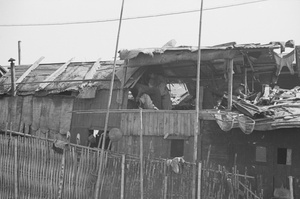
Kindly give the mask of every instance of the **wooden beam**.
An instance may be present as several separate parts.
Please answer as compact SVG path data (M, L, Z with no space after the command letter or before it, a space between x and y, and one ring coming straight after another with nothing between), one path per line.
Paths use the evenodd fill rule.
M96 61L86 74L84 78L84 80L89 79L93 79L94 75L95 74L97 69L100 68L100 62L101 58L100 58L97 60Z
M21 75L16 82L16 84L20 83L21 82L26 78L29 73L38 67L40 63L45 57L41 56L43 57L41 57L35 62Z
M252 62L249 57L248 54L245 54L247 59L252 71L254 71L254 68Z
M227 107L230 111L232 108L232 99L233 83L233 59L228 59L227 62L227 68L228 84L228 102Z
M248 93L248 81L247 77L248 73L247 75L247 71L245 68L244 73L244 87L245 91L244 92L246 96Z
M43 81L52 81L65 71L67 67L71 62L74 58L70 59L69 61L64 64L49 76ZM48 83L41 83L36 91L42 90L43 89L51 83L46 82Z

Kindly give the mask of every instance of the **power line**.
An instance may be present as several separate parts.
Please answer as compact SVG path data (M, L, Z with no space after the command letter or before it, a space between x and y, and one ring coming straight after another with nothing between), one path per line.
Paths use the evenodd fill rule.
M66 25L71 25L88 24L97 23L112 22L120 20L116 18L114 18L112 19L95 20L85 21L70 22L52 23L48 23L28 24L0 24L0 27L11 27L30 26L47 26ZM200 12L200 10L188 10L190 11L173 12L169 13L165 13L153 15L149 15L132 17L128 17L121 19L124 20L131 20L140 19L151 18L176 15L182 14L186 14L191 13ZM268 0L256 0L258 1L254 1L241 3L227 5L219 6L208 8L204 8L203 11L206 11L220 9L231 7L241 6L244 5L258 3L266 1L270 1Z

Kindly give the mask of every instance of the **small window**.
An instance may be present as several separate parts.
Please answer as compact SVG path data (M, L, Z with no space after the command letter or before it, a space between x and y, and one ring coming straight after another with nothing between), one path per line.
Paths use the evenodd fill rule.
M292 163L292 149L284 148L278 148L277 153L277 164L287 165L291 165Z
M170 156L171 158L178 157L182 157L184 154L184 140L180 139L172 139L171 142L171 149Z
M98 147L98 143L100 142L100 148L102 147L104 131L102 130L89 130L88 145L88 146L93 148ZM108 131L107 131L105 143L105 145L104 149L107 150L111 150L111 143L108 135Z
M257 162L267 162L267 152L266 147L260 146L256 146L256 154L255 158Z

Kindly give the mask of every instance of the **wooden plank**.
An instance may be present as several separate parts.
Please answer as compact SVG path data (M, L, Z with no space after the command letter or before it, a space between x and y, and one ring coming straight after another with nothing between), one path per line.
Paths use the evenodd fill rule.
M169 114L168 113L164 113L164 121L163 125L164 131L163 129L164 135L169 134L169 128L168 130L169 120Z
M227 62L227 66L228 72L227 70L228 78L228 102L227 107L230 111L232 108L232 95L233 87L232 89L233 85L233 59L228 59Z
M200 86L199 95L199 99L200 97L199 102L199 109L202 110L203 108L203 103L204 91L204 87L202 86Z
M16 82L17 84L22 82L27 76L30 72L39 66L39 63L46 57L41 56L43 57L41 57L35 62L34 63L34 64L29 67L26 71L27 72L25 72L20 76Z
M18 141L16 137L14 140L14 195L16 199L18 198L18 157L17 159L18 155L17 153L18 149L18 144L17 140Z
M71 59L67 62L64 64L49 76L43 81L52 81L65 71L67 67L71 62L74 58ZM47 83L41 83L36 91L42 90L43 89L50 84L49 82Z
M99 67L100 69L100 62L101 58L100 58L98 59L97 59L95 63L93 65L88 71L85 75L84 78L85 79L93 79L94 75L96 72Z
M174 114L169 114L169 120L170 118L169 127L169 133L173 135L174 135Z
M159 135L164 135L164 113L160 113L157 115L159 115L158 119L159 125Z

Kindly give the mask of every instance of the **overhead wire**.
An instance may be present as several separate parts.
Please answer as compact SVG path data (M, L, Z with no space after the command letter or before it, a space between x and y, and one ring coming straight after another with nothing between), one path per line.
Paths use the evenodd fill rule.
M50 26L69 25L77 25L84 24L101 23L118 21L120 19L114 18L112 19L95 20L83 21L65 22L45 23L41 23L15 24L0 24L0 27L13 27L32 26ZM160 17L176 15L200 12L200 11L201 10L197 9L196 10L192 10L176 12L164 13L152 15L139 16L131 17L126 17L121 20L127 20L132 20L150 18ZM225 5L207 8L203 8L203 11L206 11L220 9L245 5L263 2L267 1L271 1L269 0L255 0L257 1L252 1L240 3Z

